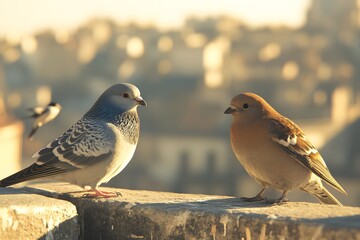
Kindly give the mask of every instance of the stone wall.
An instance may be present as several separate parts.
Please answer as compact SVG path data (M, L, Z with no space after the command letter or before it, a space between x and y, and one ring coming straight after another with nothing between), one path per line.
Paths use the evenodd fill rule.
M272 205L264 203L247 203L238 198L225 196L183 194L119 189L107 189L120 192L122 196L106 199L91 199L83 197L84 193L81 188L61 183L49 183L45 184L35 184L23 189L0 188L0 218L1 222L0 239L171 239L360 239L360 208L296 202Z

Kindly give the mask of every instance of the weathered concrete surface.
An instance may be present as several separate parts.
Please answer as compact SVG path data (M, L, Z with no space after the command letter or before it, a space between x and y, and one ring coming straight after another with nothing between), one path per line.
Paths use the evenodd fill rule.
M77 207L81 229L81 239L360 239L360 208L334 206L318 204L293 202L280 205L271 205L263 203L247 203L238 198L221 196L198 195L117 189L115 190L121 192L122 197L106 199L91 199L83 198L83 190L78 187L59 183L61 184L44 184L32 185L33 189L26 190L70 201Z
M63 200L55 199L39 195L27 193L19 190L8 188L0 188L0 240L12 239L78 239L80 230L77 220L77 212L75 206L69 202Z

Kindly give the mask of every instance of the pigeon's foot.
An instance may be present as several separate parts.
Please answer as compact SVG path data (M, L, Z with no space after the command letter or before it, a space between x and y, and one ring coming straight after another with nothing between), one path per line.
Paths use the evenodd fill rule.
M94 198L101 197L106 198L122 196L120 192L101 191L97 189L92 189L87 193L83 195L83 197L90 198Z

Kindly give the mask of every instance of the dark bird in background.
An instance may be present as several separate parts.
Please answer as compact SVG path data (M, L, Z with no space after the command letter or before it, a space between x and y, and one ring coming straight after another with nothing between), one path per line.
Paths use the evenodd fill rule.
M62 108L60 104L55 102L50 102L47 106L43 107L36 107L29 109L33 113L28 117L36 119L35 120L33 124L32 129L28 136L29 139L32 139L33 136L38 129L56 118L60 112Z

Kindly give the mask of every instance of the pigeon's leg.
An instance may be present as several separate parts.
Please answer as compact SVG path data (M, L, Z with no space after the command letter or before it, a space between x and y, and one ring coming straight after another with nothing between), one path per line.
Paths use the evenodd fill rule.
M118 192L114 191L116 192L108 191L101 190L102 193L109 194L116 194L116 196L121 196L122 198L122 194L119 192ZM100 191L99 189L98 191Z
M286 197L286 196L288 192L288 190L284 190L284 191L280 198L276 199L269 199L265 201L268 203L274 203L272 204L276 203L280 204L284 202L288 202L289 201Z
M93 189L89 192L85 194L84 193L84 197L92 198L101 197L105 198L116 197L121 196L121 193L115 192L105 191L101 191L97 189Z
M267 188L268 187L263 186L265 187L254 197L241 197L242 200L249 202L254 202L258 201L267 200L267 198L262 197L262 195Z

